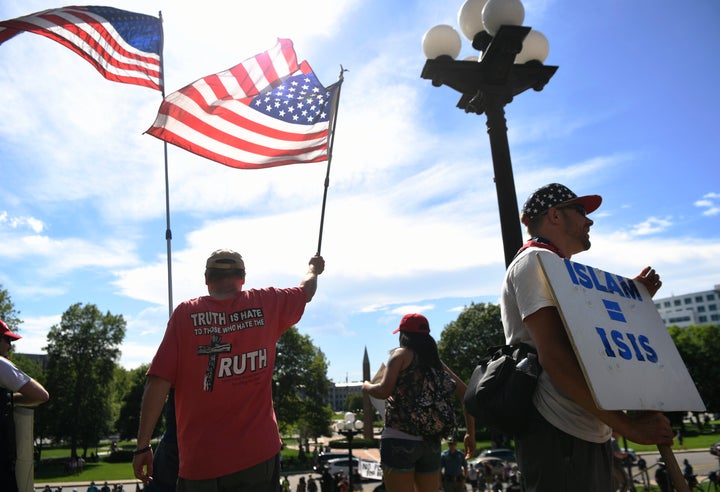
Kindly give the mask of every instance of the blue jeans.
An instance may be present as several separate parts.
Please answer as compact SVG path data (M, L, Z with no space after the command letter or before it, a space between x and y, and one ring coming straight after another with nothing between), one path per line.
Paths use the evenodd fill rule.
M420 441L392 438L383 438L380 442L380 450L381 464L383 471L388 472L392 471L401 472L414 472L420 474L424 474L437 473L440 469L440 454L441 448L439 440L430 442L424 440Z

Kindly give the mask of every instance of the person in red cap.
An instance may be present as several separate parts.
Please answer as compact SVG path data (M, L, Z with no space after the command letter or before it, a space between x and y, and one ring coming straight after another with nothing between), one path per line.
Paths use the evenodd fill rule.
M308 261L308 269L298 286L287 288L244 289L246 272L243 257L233 250L221 249L213 252L206 261L204 277L208 295L182 302L173 311L161 343L148 370L133 461L134 475L148 486L153 480L153 451L150 445L153 431L171 387L174 391L179 467L176 491L181 492L213 491L218 492L275 492L279 484L279 455L281 442L272 402L272 379L278 339L301 318L307 305L316 293L318 277L325 269L323 256L315 255Z
M383 471L383 481L388 492L436 492L440 489L441 441L442 435L429 435L419 430L422 426L417 422L418 412L417 403L418 389L428 386L428 374L440 374L444 395L454 395L462 402L466 389L466 384L440 360L436 342L430 334L429 322L423 314L412 313L405 315L393 333L400 333L399 338L400 347L392 351L381 380L376 383L365 381L362 386L362 391L378 399L386 399L385 416L385 426L382 433L380 446L381 464ZM475 422L472 416L464 411L466 428L464 442L466 456L472 456L475 451ZM454 419L454 414L449 417Z
M13 412L14 406L36 406L47 401L49 397L48 393L42 385L19 369L7 358L12 347L12 343L21 338L21 336L11 331L3 320L0 320L0 482L3 486L2 490L9 492L18 492L15 471L16 449L14 416Z
M603 200L599 195L578 196L563 184L551 183L536 190L527 200L522 208L521 219L531 238L521 249L508 267L502 287L500 305L503 326L507 345L524 342L536 348L542 369L533 399L534 410L529 419L528 429L515 436L516 454L524 490L529 492L562 491L610 492L612 488L612 456L610 440L612 429L636 443L672 445L673 433L668 419L659 412L646 412L634 418L621 411L605 411L596 406L562 322L557 306L542 273L538 257L542 255L556 255L567 259L591 247L589 231L594 222L587 215L596 210ZM662 284L654 269L647 267L633 280L644 284L651 296L655 294Z

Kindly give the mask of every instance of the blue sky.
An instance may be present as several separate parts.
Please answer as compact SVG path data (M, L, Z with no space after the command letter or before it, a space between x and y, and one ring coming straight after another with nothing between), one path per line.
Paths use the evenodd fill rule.
M337 80L341 65L348 70L342 90L322 246L327 269L299 327L326 354L333 381L359 380L365 346L374 372L398 339L390 333L406 312L424 312L435 336L470 302L496 302L505 266L485 118L454 108L460 94L419 78L424 62L420 38L434 24L454 25L461 2L350 0L228 2L126 1L107 5L151 15L163 11L166 92L170 93L205 75L222 71L273 45L277 36L293 39L299 58L307 60L325 85ZM720 279L720 173L716 147L720 138L717 48L720 44L720 4L714 0L698 0L683 6L664 0L573 2L566 0L527 0L524 24L543 32L551 45L546 63L560 67L543 91L522 93L505 109L519 205L536 187L558 180L580 194L598 193L605 199L593 216L592 249L574 260L629 277L651 264L664 276L660 297L712 288ZM158 91L107 81L72 51L41 36L25 33L0 46L0 284L8 290L23 320L18 352L41 353L49 329L72 303L92 303L128 320L121 362L128 369L150 361L163 333L168 314L163 143L142 133L152 124L161 100ZM169 145L170 209L174 303L206 293L202 275L205 258L218 247L240 250L247 261L247 287L296 286L317 246L326 163L247 171L231 169ZM40 1L0 3L0 18L9 19L63 4ZM475 54L465 39L461 57Z

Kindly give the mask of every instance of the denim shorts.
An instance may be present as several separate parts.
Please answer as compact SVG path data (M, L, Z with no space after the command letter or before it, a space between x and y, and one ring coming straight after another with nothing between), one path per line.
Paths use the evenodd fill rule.
M440 470L441 458L440 459L441 450L440 441L411 440L392 438L383 438L380 442L380 449L381 465L384 472L396 471L397 472L414 472L420 474L427 474L436 473Z

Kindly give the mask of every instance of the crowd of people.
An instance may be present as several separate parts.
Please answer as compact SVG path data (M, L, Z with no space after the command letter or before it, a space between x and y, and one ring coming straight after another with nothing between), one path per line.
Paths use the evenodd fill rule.
M290 482L287 475L283 476L281 483L281 492L346 492L350 492L350 482L346 473L339 472L332 474L326 469L321 474L320 478L316 479L313 475L309 475L306 479L303 475L299 478L295 487L294 491L291 490ZM360 482L360 476L355 476L353 489L358 490Z
M108 482L104 482L102 486L98 486L93 480L87 488L85 492L125 492L124 484L120 483L110 484ZM45 485L41 492L63 492L64 488L60 486L53 488L49 485ZM142 490L141 484L137 483L134 489L137 492ZM75 487L68 489L72 492L84 492Z
M152 486L154 459L150 438L170 392L174 392L179 468L176 488L182 492L226 491L275 491L280 480L279 452L281 444L271 400L272 374L276 341L300 317L317 290L317 276L324 271L324 259L318 255L310 259L310 269L297 288L244 290L245 266L242 257L232 250L216 250L205 264L205 282L210 295L182 302L172 314L162 342L148 371L133 466L135 477ZM566 260L590 248L589 228L595 223L588 217L603 201L599 195L579 196L560 183L550 183L534 191L524 203L520 218L530 236L507 269L501 290L500 310L507 345L522 342L536 348L542 369L533 400L533 411L526 429L514 436L520 478L525 491L568 491L609 492L613 486L613 456L610 433L617 432L639 444L672 445L673 433L668 419L658 411L631 416L621 411L606 411L597 407L566 332L556 302L541 272L539 258L549 254ZM466 479L458 478L450 457L440 454L441 433L453 418L440 403L455 397L462 402L467 386L440 358L427 318L420 313L408 313L393 333L399 333L399 347L392 351L380 380L363 382L363 392L386 401L385 424L379 445L384 487L391 492L436 492L441 487L451 490ZM662 284L656 270L647 266L634 279L653 296ZM475 421L465 411L464 461L475 454ZM237 436L257 444L250 454L237 449ZM245 402L240 410L236 402Z
M326 261L318 254L309 259L307 272L296 287L244 289L246 269L242 256L231 249L218 249L205 262L204 278L208 295L181 302L172 313L162 341L148 369L133 460L133 473L150 491L209 492L275 492L281 482L280 451L282 446L272 402L273 370L278 339L303 316L306 304L313 299ZM611 435L614 431L639 444L672 445L674 435L668 419L662 413L650 411L635 415L597 408L564 327L556 301L542 273L540 258L552 256L567 259L590 248L590 229L594 222L588 217L603 201L599 195L579 196L562 184L552 183L536 189L524 203L520 218L530 237L508 267L501 288L500 308L506 344L525 343L536 349L541 367L527 428L513 437L522 486L528 492L559 491L611 492L613 485L613 458ZM390 492L428 492L464 490L468 472L467 460L475 454L475 419L466 410L462 453L451 443L449 452L440 453L441 440L456 426L451 399L463 400L467 384L441 359L427 318L419 313L407 313L396 328L399 346L392 351L379 382L364 381L362 392L386 401L384 426L379 444L384 487ZM0 384L16 404L38 404L49 399L46 390L6 360L7 347L19 337L2 322L0 337ZM170 395L172 424L156 450L151 447L152 433ZM662 284L656 270L646 266L634 279L653 296ZM303 481L304 492L310 492L310 480ZM493 491L503 487L493 482ZM342 479L336 486L343 491Z

